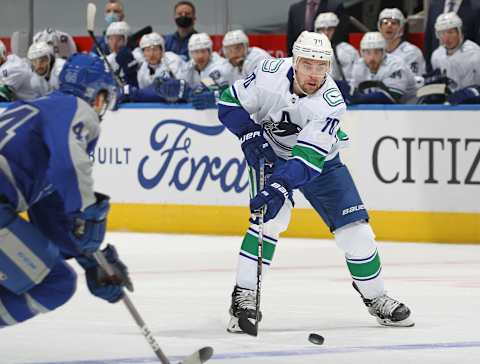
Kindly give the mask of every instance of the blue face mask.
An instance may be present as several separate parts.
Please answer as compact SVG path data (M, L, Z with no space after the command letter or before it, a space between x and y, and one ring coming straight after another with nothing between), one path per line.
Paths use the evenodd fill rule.
M105 14L105 20L108 25L112 24L111 23L119 21L119 17L117 13L113 12L109 12Z

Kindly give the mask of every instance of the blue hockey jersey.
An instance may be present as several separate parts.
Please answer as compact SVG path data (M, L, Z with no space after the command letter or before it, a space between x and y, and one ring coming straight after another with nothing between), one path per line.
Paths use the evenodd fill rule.
M9 201L17 211L26 211L38 201L55 192L63 202L64 211L66 215L77 213L95 202L92 174L93 164L89 157L89 153L95 146L100 133L99 119L95 111L82 99L59 92L55 92L47 96L31 101L22 101L13 103L0 116L0 195Z

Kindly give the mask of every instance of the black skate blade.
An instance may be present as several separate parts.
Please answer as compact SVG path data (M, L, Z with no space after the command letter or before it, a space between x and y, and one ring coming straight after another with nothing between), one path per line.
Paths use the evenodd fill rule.
M245 315L241 315L238 320L238 324L241 330L245 333L251 336L255 336L255 338L258 334L258 325L253 324Z
M200 364L204 363L210 359L212 357L213 353L213 349L214 348L206 346L208 347L204 347L197 351L192 354L179 363L180 364Z

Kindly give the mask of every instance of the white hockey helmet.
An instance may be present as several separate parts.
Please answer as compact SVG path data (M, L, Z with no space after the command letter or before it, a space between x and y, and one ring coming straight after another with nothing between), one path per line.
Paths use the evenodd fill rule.
M243 44L247 49L249 45L249 41L248 37L243 30L233 30L228 32L224 35L224 37L222 43L223 47L226 47L238 44Z
M40 41L36 43L33 43L29 48L27 54L27 58L31 61L46 56L50 56L54 57L54 51L53 47L46 42L44 41Z
M5 44L0 40L0 59L5 59L7 55Z
M401 10L397 8L384 8L380 13L378 19L377 26L378 30L380 30L381 22L385 19L389 19L398 20L401 28L403 28L405 24L405 18Z
M360 48L363 52L363 50L376 49L380 49L385 50L386 46L386 42L385 39L380 32L369 32L365 33L361 40L360 44Z
M439 38L439 33L446 30L456 28L462 36L462 27L463 23L460 17L454 12L448 12L450 13L445 13L438 16L436 20L434 25L437 38Z
M193 52L198 50L207 49L211 52L212 50L213 44L211 39L207 33L196 33L191 36L188 43L188 49L189 53Z
M60 41L60 36L57 31L53 28L47 28L42 31L37 33L33 38L33 43L41 42L45 42L50 45L54 48L54 51L58 51L58 49Z
M339 23L340 22L338 17L335 13L331 12L326 12L324 13L320 13L315 20L314 24L314 28L317 33L320 29L324 28L337 27Z
M140 41L140 48L143 50L145 48L156 46L160 46L163 51L165 49L165 45L164 38L159 34L155 32L154 32L147 34L143 35Z
M326 35L322 33L317 33L313 32L303 31L296 40L293 45L292 51L293 55L293 63L295 66L299 58L305 58L315 60L322 60L327 61L331 63L332 58L333 54L333 50L330 41Z
M130 26L124 21L117 21L119 22L114 22L109 25L106 31L106 37L112 36L113 35L117 35L124 36L126 42L130 34Z

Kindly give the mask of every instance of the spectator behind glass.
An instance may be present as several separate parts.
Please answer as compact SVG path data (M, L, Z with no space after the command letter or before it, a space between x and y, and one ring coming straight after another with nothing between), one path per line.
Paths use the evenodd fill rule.
M425 40L424 49L425 59L427 63L427 70L428 72L432 71L431 62L430 64L432 52L437 48L439 44L434 25L436 20L440 14L453 11L459 16L463 23L463 34L464 38L480 44L480 1L476 0L432 0L428 9L427 22L425 32Z
M125 18L124 5L119 1L109 1L105 6L104 11L104 18L106 23L106 27L107 27L114 22L123 21ZM107 43L105 34L107 30L104 30L101 36L96 37L98 43L103 52L107 55L111 52L110 51ZM94 44L90 52L98 56L99 55Z
M344 13L343 1L339 0L303 0L291 5L288 12L287 33L287 53L290 58L292 55L292 47L294 42L303 30L313 31L315 18L322 12L334 12L341 18L341 29L337 29L337 30L333 43L346 40L346 27L348 27L348 21Z
M169 51L177 54L185 61L189 61L188 43L191 35L197 33L194 27L196 19L196 10L194 5L188 1L180 1L175 5L174 12L175 22L177 26L177 31L171 34L165 35L165 51Z

